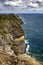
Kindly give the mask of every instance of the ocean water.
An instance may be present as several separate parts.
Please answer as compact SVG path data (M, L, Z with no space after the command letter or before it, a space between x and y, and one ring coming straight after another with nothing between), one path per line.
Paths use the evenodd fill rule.
M29 46L28 51L31 56L37 58L35 59L39 60L43 62L43 14L21 14L19 15L21 19L22 19L24 23L22 27L23 27L25 33L26 39L28 43ZM25 42L26 42L26 41L25 40Z

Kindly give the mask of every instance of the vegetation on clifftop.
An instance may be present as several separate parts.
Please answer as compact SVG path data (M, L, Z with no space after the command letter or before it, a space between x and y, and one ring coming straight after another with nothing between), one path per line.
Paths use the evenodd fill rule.
M2 32L3 34L6 33L10 33L14 35L14 38L17 37L24 35L24 33L21 27L21 24L23 24L22 20L19 18L19 16L11 14L7 15L3 14L4 15L0 15L0 33L1 31L0 35Z

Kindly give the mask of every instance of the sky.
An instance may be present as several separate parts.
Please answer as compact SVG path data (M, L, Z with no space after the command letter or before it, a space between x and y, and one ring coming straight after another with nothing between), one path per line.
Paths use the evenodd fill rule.
M0 13L43 13L43 0L0 0Z

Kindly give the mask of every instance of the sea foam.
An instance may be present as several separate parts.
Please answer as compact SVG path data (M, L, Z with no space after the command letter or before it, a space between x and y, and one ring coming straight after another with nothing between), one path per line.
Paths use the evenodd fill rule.
M29 48L30 48L28 40L25 40L25 44L27 44L26 53L29 53Z
M25 40L25 44L28 44L29 43L28 40Z

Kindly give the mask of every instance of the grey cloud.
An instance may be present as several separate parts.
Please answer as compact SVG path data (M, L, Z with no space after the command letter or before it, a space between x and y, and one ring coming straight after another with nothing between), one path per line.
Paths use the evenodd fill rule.
M6 1L8 0L6 0L0 0L0 11L6 11L10 12L8 11L14 12L21 12L19 11L23 12L25 11L26 12L34 12L34 11L38 12L42 12L43 10L43 0L21 0L21 2L16 6L8 4L8 5L3 3ZM7 1L9 2L10 1L15 2L16 1L17 2L19 0L9 0ZM18 10L18 11L17 11L17 10Z

